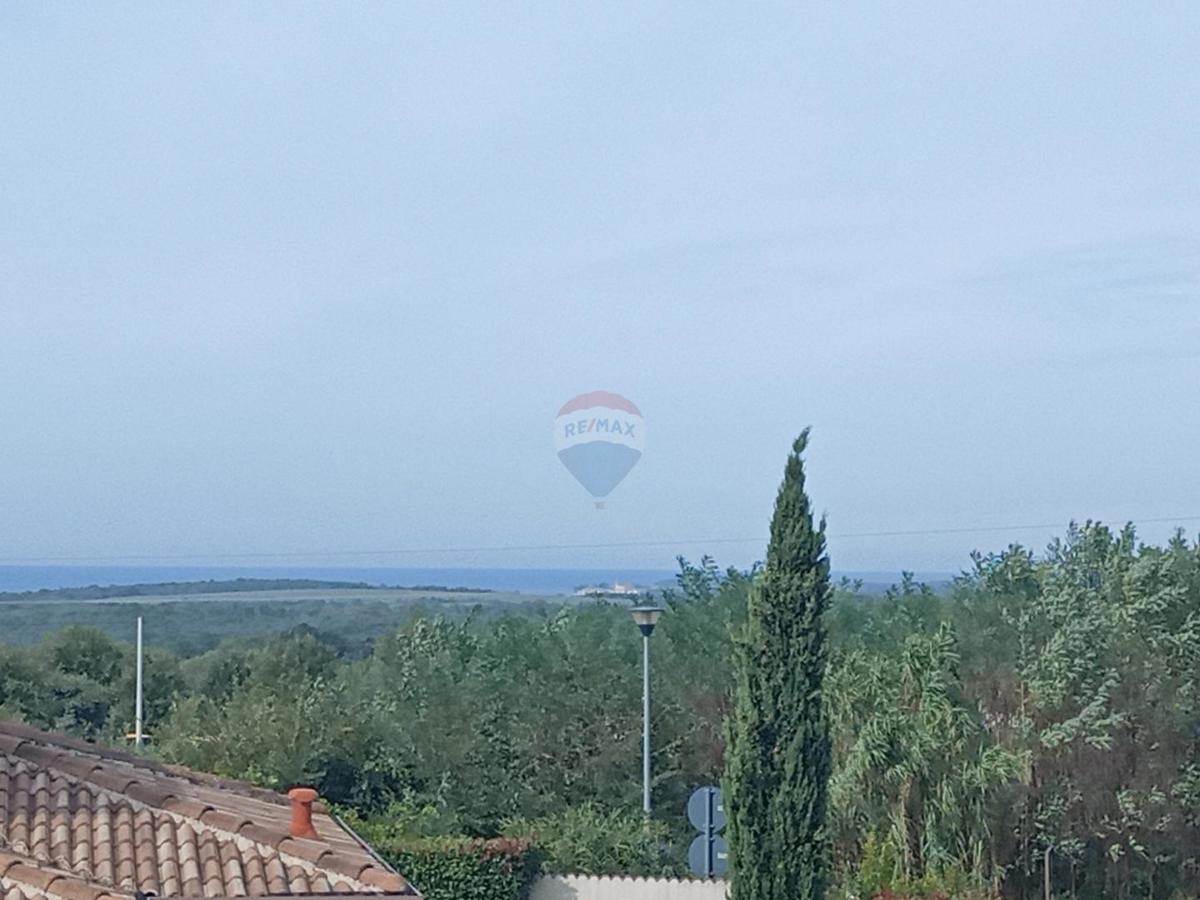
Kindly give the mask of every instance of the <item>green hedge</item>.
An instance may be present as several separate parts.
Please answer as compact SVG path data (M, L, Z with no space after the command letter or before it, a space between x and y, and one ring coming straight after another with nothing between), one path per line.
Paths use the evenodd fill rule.
M466 840L451 838L441 838L378 848L398 870L428 900L524 900L539 869L537 856L528 838L504 838L488 840Z
M666 824L658 820L647 822L641 812L606 809L597 804L586 803L539 819L513 819L504 823L503 833L512 837L529 836L536 847L545 871L560 874L615 875L654 877L677 877L687 875L685 848L672 844L670 832Z

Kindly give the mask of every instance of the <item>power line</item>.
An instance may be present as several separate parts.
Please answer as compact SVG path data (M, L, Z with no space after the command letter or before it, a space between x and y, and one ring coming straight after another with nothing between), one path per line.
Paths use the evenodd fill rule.
M647 548L692 545L767 544L766 536L750 538L710 538L545 544L402 548L367 550L255 552L192 554L161 554L86 556L56 556L0 558L0 565L43 563L155 562L205 560L324 558L483 553ZM888 530L861 532L830 533L827 537L838 540L855 539L928 536L1056 529L1065 527L1062 522L1051 523L961 527L933 529ZM1200 521L1200 516L1182 516L1126 520L1138 525L1193 522Z
M987 526L956 528L888 531L830 534L830 538L866 538L904 536L941 535L1012 531L1019 530L1036 530L1055 529L1064 527L1062 522L1054 523L1019 525ZM1178 523L1200 521L1200 516L1184 516L1178 517L1147 518L1124 520L1136 525L1153 524Z

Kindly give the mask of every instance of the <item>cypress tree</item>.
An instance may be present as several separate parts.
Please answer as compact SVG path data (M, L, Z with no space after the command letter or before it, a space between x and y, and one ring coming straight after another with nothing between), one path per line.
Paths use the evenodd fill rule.
M805 487L803 456L809 435L807 429L795 440L775 503L766 564L751 590L746 625L736 641L735 708L727 729L727 764L725 793L733 900L823 900L829 863L824 825L832 749L821 696L827 656L824 614L831 596L829 562L826 554L824 518L816 527Z

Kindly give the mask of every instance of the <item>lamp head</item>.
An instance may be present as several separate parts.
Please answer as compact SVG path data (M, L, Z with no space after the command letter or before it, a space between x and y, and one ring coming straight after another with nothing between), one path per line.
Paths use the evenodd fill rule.
M649 605L640 605L631 608L630 612L635 623L639 628L644 636L649 637L653 631L658 620L664 610L660 607Z

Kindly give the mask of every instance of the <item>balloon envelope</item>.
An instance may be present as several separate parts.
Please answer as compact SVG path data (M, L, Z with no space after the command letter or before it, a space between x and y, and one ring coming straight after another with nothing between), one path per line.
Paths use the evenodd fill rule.
M579 395L562 406L555 421L555 445L560 459L568 470L592 496L598 499L607 496L628 474L641 457L644 439L644 422L638 408L626 398L608 392L598 391Z

